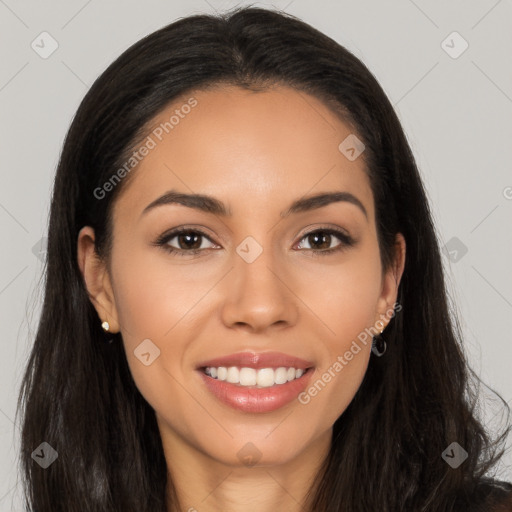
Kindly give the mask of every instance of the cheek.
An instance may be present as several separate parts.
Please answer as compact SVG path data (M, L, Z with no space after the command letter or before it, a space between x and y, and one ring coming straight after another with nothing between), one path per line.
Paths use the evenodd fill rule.
M312 271L304 273L302 296L315 314L310 316L322 328L316 329L324 335L317 338L321 344L318 352L323 352L322 363L317 369L309 387L299 401L308 409L311 416L321 418L324 425L332 425L348 406L359 388L367 369L370 356L372 338L370 329L376 320L377 304L381 289L381 268L376 245L345 260L342 264L328 268L321 273Z
M197 301L195 287L188 279L188 288L184 279L180 277L182 270L178 267L167 264L165 256L156 249L133 249L127 252L119 245L112 254L113 281L117 312L127 359L132 376L141 394L155 410L164 410L170 406L179 409L187 405L181 403L179 393L169 393L163 390L173 389L176 384L175 379L183 383L181 368L182 357L186 352L187 337L183 336L182 329L188 325L191 305Z
M345 347L365 329L371 327L376 320L377 306L381 290L381 267L377 249L371 243L368 248L350 254L338 264L322 267L309 265L303 267L298 294L304 301L317 320L327 346L331 352L346 351Z
M165 252L156 248L133 248L127 252L120 243L112 253L113 278L116 307L127 358L133 376L141 392L150 403L155 403L155 394L161 394L161 390L169 387L169 379L173 376L183 381L183 360L187 353L188 345L201 335L204 318L199 318L207 301L202 301L218 280L218 273L204 267L176 263L167 258ZM138 355L150 351L150 361L156 355L155 364L143 365ZM141 350L148 345L149 350Z
M345 411L353 399L362 382L366 372L370 355L370 346L359 345L356 355L349 350L337 355L330 360L316 372L307 388L298 397L298 401L305 410L307 418L318 418L320 425L316 427L318 432L331 427L334 423ZM348 351L351 355L349 361L345 356Z
M176 265L167 260L163 250L142 248L131 250L128 256L116 258L113 251L112 264L114 274L116 307L122 331L126 341L133 343L139 342L146 338L162 339L166 335L170 336L173 329L184 321L194 305L205 292L207 285L198 272L192 273L188 265Z

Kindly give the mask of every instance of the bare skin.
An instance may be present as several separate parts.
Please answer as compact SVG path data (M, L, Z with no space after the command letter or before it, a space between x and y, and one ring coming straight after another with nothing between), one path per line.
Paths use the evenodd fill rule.
M93 228L84 226L78 237L78 259L89 293L101 321L109 321L111 333L121 331L129 365L139 390L156 412L168 468L178 494L179 505L168 510L208 512L249 510L261 512L302 511L307 491L329 449L333 424L349 405L365 375L371 353L371 339L306 405L296 400L270 413L245 413L221 403L206 388L196 368L201 361L242 351L279 351L314 362L313 383L346 352L364 329L377 325L379 332L388 324L405 263L405 240L397 235L395 264L387 273L382 270L377 239L374 203L363 155L351 162L337 147L352 131L316 98L282 87L258 93L227 87L192 94L199 103L136 167L133 178L114 205L114 236L110 275L105 264L95 257ZM170 189L187 194L207 194L223 202L233 215L225 217L177 204L160 205L142 214L146 206ZM366 211L349 201L339 201L284 217L279 214L303 196L340 191L349 192L358 199ZM159 236L180 225L206 234L197 238L197 254L177 236L164 242L183 254L172 254L153 244ZM160 349L160 356L146 367L133 352L147 338ZM261 254L249 264L235 250L250 235L262 249ZM237 453L250 442L259 450L259 462L249 467ZM341 230L356 241L348 246L334 234L318 239L307 234L331 228ZM178 104L173 104L154 121L167 121ZM342 248L329 254L327 249Z

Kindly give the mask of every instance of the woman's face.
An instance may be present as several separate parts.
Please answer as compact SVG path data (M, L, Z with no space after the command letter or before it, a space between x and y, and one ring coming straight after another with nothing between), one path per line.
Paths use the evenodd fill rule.
M367 370L371 346L370 327L380 332L390 320L406 253L402 236L398 236L397 266L384 275L380 260L373 198L360 146L355 145L351 130L316 98L282 87L255 94L232 86L191 94L160 113L146 142L147 150L114 206L111 275L100 265L92 265L92 228L83 228L79 238L79 261L100 319L109 321L112 332L121 331L129 366L140 392L156 412L164 446L176 453L192 453L230 465L280 465L330 441L331 427L351 402ZM243 385L212 378L201 369L207 361L241 353L267 354L281 352L292 360L279 359L275 354L258 365L256 359L213 362L218 375L234 381L242 376ZM177 200L147 207L169 192L182 195ZM188 195L208 196L204 201L188 199L188 207L179 202ZM327 199L307 200L322 193ZM296 370L310 368L301 378ZM223 371L217 367L244 369ZM171 233L179 227L186 233Z

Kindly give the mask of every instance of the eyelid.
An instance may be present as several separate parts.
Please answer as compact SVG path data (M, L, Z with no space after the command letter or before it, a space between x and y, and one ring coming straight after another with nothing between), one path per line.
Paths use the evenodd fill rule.
M319 223L321 224L311 224L301 229L294 237L294 239L300 238L301 239L310 234L317 231L323 231L321 230L329 231L329 230L343 233L347 238L353 238L348 230L337 225L325 223L325 224Z

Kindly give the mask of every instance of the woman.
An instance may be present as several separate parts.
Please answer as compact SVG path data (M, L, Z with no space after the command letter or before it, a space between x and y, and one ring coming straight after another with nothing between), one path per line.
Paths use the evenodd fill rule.
M20 395L23 412L22 460L29 506L38 512L55 511L352 511L458 511L511 510L512 484L492 480L489 475L501 456L510 426L494 441L476 415L472 374L462 350L459 332L450 315L437 239L421 179L401 126L386 95L366 67L343 47L298 19L268 10L244 7L221 17L201 15L184 18L144 38L121 55L96 81L81 104L67 136L57 171L50 215L46 292L41 320Z

